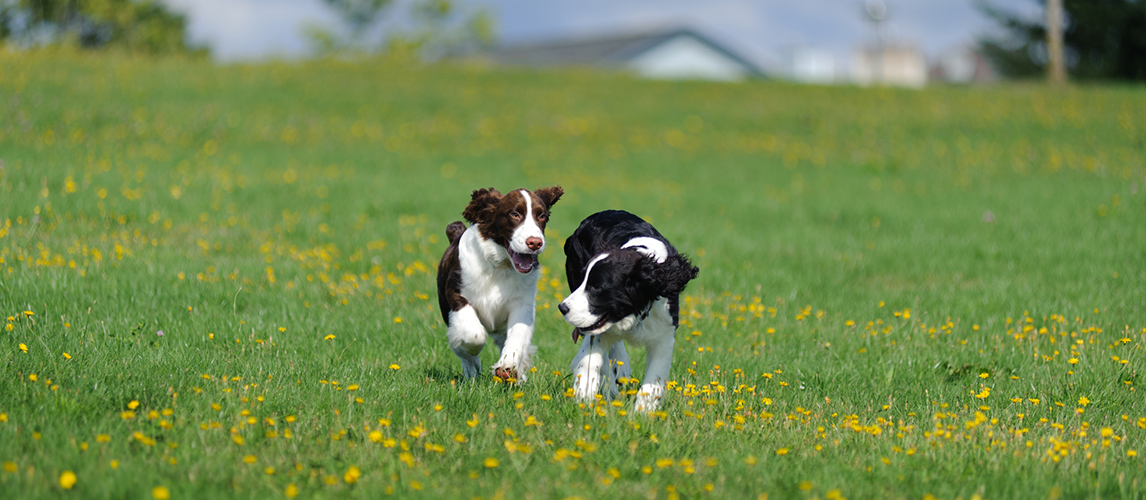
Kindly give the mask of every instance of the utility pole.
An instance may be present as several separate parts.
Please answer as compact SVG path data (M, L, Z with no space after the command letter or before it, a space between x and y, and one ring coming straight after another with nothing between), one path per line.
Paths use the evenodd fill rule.
M1064 63L1063 46L1063 17L1062 0L1046 0L1046 22L1048 57L1047 73L1049 84L1059 86L1066 84L1067 76Z
M865 3L865 11L869 19L874 25L876 33L875 57L873 63L874 68L873 77L874 82L878 85L884 84L886 77L884 69L884 60L886 48L885 23L887 16L887 8L883 0L867 0Z

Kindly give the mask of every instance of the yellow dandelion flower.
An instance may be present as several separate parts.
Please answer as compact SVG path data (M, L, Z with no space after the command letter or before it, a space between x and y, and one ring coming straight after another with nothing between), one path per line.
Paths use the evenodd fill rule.
M3 462L3 470L9 473L13 473L17 472L18 468L16 463L9 461Z
M252 464L256 462L257 462L257 457L254 455L246 455L243 457L243 461L248 464Z
M110 442L111 438L108 434L98 434L96 437L96 442Z
M1136 450L1128 450L1127 452L1127 456L1132 458L1137 456L1138 454Z
M62 488L69 490L75 485L77 481L77 477L75 473L69 470L62 473L59 478L59 483Z
M38 376L36 375L38 374L33 373L28 376L28 379L33 382L37 381Z
M18 347L23 353L27 353L28 351L28 347L23 343L19 343Z
M285 496L289 498L293 498L297 496L299 492L298 486L292 483L287 485L284 492Z
M351 468L346 470L346 474L343 475L343 480L347 484L351 484L358 483L358 479L362 476L362 471L357 467L351 466Z
M132 411L128 410L121 413L121 419L125 420L129 420L134 418L136 414Z
M789 448L780 448L775 451L775 455L782 456L786 455L790 452Z
M238 434L233 434L232 437L233 442L237 445L243 445L245 444L245 440L242 435Z
M62 354L64 358L70 360L72 357L69 353L65 352L62 353Z
M1080 405L1085 407L1089 404L1090 400L1084 396L1079 398L1078 403Z
M274 475L276 471L274 467L267 466L264 470L265 474L270 475Z
M152 491L152 497L156 500L170 500L170 492L167 487L161 486L156 486Z
M127 404L128 409L130 410L134 410L138 407L140 403L136 400L133 400Z
M497 468L500 464L499 460L493 457L487 457L483 462L484 467L489 468Z
M329 334L325 336L323 340L327 341L335 339L337 337L333 334Z

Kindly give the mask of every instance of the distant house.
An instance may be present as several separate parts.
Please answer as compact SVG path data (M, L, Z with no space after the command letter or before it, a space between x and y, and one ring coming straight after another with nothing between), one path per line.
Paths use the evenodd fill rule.
M867 46L855 51L852 62L852 71L854 80L861 85L887 85L917 88L926 85L928 76L928 68L923 54L914 46L899 44L886 44L881 47Z
M541 67L566 66L585 66L629 71L644 77L660 79L692 79L726 81L734 81L762 76L760 70L751 62L726 47L695 31L682 28L643 33L635 33L504 46L493 49L487 56L500 64Z
M962 84L988 83L998 79L991 66L978 51L970 47L960 47L943 52L932 65L929 71L929 80Z

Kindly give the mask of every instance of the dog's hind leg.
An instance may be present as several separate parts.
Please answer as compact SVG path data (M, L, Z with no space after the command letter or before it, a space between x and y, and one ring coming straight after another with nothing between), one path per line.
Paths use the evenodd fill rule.
M461 361L464 376L468 378L476 377L481 372L481 365L479 355L486 342L487 332L472 306L467 305L459 310L450 312L450 319L447 334L450 346Z

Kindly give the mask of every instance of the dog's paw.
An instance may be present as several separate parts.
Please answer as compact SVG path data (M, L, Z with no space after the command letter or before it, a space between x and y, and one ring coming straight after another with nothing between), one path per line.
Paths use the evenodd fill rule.
M498 366L493 368L493 375L498 378L507 381L515 381L519 380L518 375L515 369L507 367Z
M639 392L635 404L636 411L646 413L652 413L657 410L661 401L663 394L663 388L655 385L643 385Z
M470 379L477 377L481 371L481 366L480 359L475 356L467 358L462 358L462 370L465 378Z

